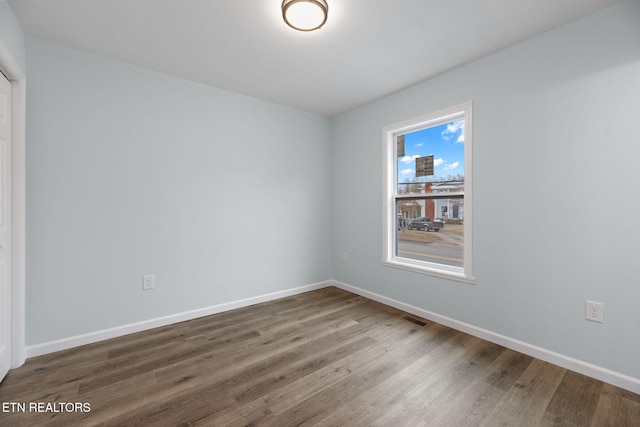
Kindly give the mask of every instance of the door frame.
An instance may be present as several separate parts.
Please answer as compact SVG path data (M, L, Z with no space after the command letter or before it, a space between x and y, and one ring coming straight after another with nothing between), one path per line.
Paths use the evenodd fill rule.
M25 72L14 59L7 47L0 39L0 68L7 77L11 84L11 92L12 100L11 104L12 124L11 136L12 152L11 165L12 169L11 176L12 204L11 213L12 217L11 246L11 269L11 369L21 366L26 361L26 347L25 343L26 329L25 288L25 246L26 240L25 231L26 205L25 170L26 89L26 76Z

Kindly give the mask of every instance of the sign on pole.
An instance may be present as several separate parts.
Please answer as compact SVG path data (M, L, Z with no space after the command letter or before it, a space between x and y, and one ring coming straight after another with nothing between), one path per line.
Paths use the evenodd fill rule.
M430 155L416 158L415 163L416 177L427 176L434 175L434 155Z
M405 155L404 135L398 135L397 138L397 157L400 158L404 157Z

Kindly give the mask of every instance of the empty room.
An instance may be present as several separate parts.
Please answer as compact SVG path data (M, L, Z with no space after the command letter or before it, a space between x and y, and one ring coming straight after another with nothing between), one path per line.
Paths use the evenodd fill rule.
M640 426L640 280L635 270L640 254L640 178L634 173L640 154L640 0L394 0L0 0L0 426L136 425L287 426Z

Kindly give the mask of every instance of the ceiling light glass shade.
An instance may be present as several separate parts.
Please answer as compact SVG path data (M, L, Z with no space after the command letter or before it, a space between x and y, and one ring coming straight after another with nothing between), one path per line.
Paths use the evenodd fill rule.
M291 27L297 30L304 31L312 31L321 27L326 22L328 14L328 6L326 0L284 0L282 3L282 12L284 21Z

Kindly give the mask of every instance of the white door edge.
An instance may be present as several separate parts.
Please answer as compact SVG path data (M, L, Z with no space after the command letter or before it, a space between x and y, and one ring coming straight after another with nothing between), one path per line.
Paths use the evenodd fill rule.
M12 241L11 254L12 258L11 313L11 367L16 368L22 365L26 359L26 349L25 340L26 336L25 279L25 246L26 242L25 229L26 208L25 169L26 89L26 76L24 71L17 63L4 43L0 39L0 68L10 81L12 88L12 101L11 105L12 121L12 157L11 161L12 175Z

